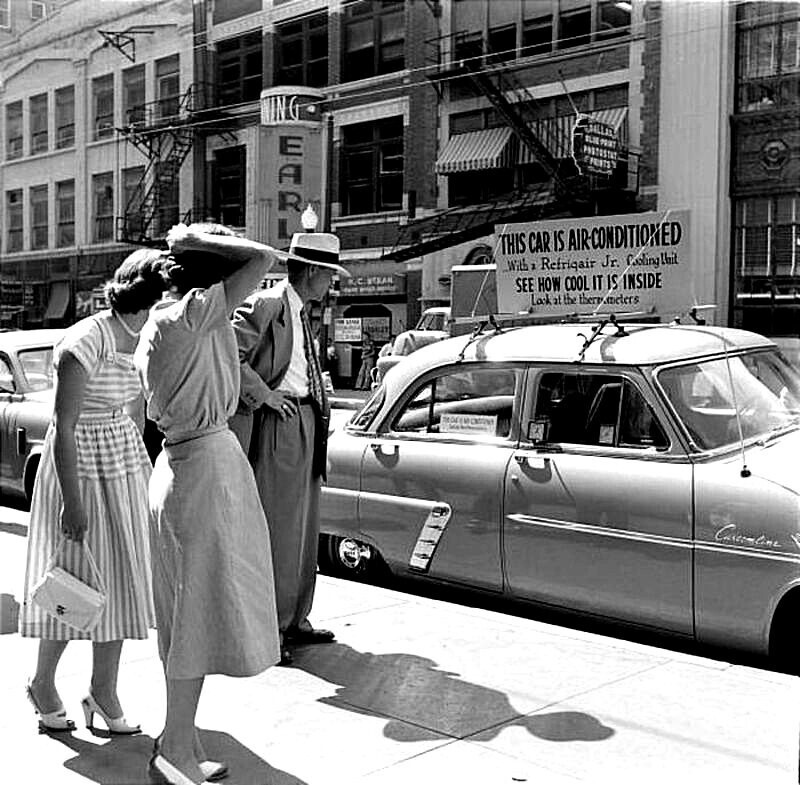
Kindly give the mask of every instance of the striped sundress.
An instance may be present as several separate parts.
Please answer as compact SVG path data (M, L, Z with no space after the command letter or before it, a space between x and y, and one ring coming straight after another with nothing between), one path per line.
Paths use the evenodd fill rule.
M48 616L29 601L32 590L45 573L52 553L61 540L60 518L62 495L54 464L54 427L48 429L32 498L23 606L20 616L20 633L24 636L56 640L90 639L96 642L147 638L149 629L154 625L148 526L148 485L151 467L139 430L123 408L141 395L141 384L130 354L119 353L108 320L108 311L81 321L67 330L53 355L56 365L62 352L68 351L79 361L88 374L84 403L75 431L78 460L78 478L89 526L85 538L105 583L108 602L96 627L89 633L78 631ZM94 586L94 582L81 545L67 541L56 563Z

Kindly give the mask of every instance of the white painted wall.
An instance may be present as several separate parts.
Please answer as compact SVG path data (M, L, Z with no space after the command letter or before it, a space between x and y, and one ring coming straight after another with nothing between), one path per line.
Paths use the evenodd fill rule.
M715 324L727 324L728 289L730 273L730 213L728 191L730 148L729 116L732 109L734 5L723 0L663 0L662 13L659 164L658 169L658 209L685 208L691 209L691 253L694 265L691 297L695 304L716 303L718 309L710 314Z

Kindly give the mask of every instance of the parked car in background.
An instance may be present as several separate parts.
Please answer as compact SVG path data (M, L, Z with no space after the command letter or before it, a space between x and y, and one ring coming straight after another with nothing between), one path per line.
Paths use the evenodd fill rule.
M800 376L770 340L746 331L701 326L560 324L518 328L446 340L421 349L399 363L350 422L334 430L329 441L327 483L323 490L321 560L324 568L341 575L367 576L378 567L397 575L473 587L497 595L637 625L715 645L771 654L796 667L800 657L796 627L800 603Z
M390 352L386 354L379 354L375 367L372 371L373 387L381 381L389 369L395 366L402 358L411 354L418 349L450 337L449 327L450 307L429 307L424 311L413 330L408 330L401 333L395 338Z
M53 348L63 334L63 329L43 329L0 332L0 492L25 498L30 501L45 434L51 420L54 400Z

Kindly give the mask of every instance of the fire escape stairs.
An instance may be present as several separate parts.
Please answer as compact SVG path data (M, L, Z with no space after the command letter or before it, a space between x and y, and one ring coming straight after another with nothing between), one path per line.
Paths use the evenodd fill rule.
M490 101L505 122L547 175L547 180L532 188L511 193L485 204L451 208L431 216L410 222L401 227L394 246L384 257L398 262L405 261L490 234L494 231L495 224L507 220L519 221L534 220L566 212L584 214L591 198L586 177L562 172L561 162L553 155L553 150L569 149L569 140L557 138L559 131L558 124L541 122L535 111L536 101L528 89L503 64L486 66L492 58L483 39L475 39L459 47L459 59L429 77L433 80L458 77L467 78L477 90ZM512 103L507 96L515 96L517 100Z
M137 187L133 188L125 206L124 214L117 219L117 239L121 242L150 246L161 245L163 229L158 220L162 194L169 191L177 181L183 164L193 146L194 132L191 121L194 110L195 94L194 86L190 86L177 103L174 114L164 114L162 102L155 102L142 108L143 118L119 130L126 139L147 158L147 163Z

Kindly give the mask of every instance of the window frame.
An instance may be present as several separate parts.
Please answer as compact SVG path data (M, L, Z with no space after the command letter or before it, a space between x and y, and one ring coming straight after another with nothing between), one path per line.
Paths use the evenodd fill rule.
M49 187L46 183L38 186L31 186L29 190L30 230L30 247L32 251L49 248Z
M430 369L410 383L398 398L379 423L372 422L373 428L368 429L381 437L401 441L405 440L470 444L475 443L515 447L519 445L520 433L520 425L524 408L527 385L528 369L526 362L509 360L497 361L470 360L461 362L450 362ZM432 385L435 380L451 375L468 372L485 371L490 372L511 371L517 374L508 433L503 435L445 433L425 431L399 431L394 428L395 424L410 402L426 387ZM430 405L435 406L435 399L432 395Z
M527 381L527 401L523 415L520 436L520 447L538 452L593 453L602 452L608 454L660 459L674 453L676 446L673 429L652 386L643 375L641 369L621 367L585 366L576 367L557 364L531 366ZM604 384L622 383L623 387L616 419L613 443L591 442L583 441L551 440L549 432L542 440L533 439L531 429L536 426L543 378L549 374L560 374L564 376L588 376L603 379L594 390L590 400L587 394L587 419L593 399ZM633 390L644 403L666 442L664 446L648 445L620 444L623 406L626 386Z
M178 115L181 95L180 72L180 55L176 53L156 60L154 70L155 89L158 117L163 120Z
M39 0L30 0L29 8L30 12L31 21L39 21L47 18L47 10L46 3ZM34 11L35 7L39 9L41 15L37 15Z
M115 119L114 104L115 95L114 84L114 73L92 78L92 140L97 141L108 138L113 136Z
M306 17L286 21L276 25L274 36L274 85L301 85L319 88L327 86L329 82L329 28L327 11ZM312 41L319 36L321 40L324 28L325 52L324 56L312 57ZM296 47L299 62L286 66L283 62L286 49ZM291 74L297 72L301 75L295 79ZM292 27L299 28L294 32L287 32Z
M217 105L222 106L246 103L259 100L264 81L263 57L264 41L261 28L217 41L216 71ZM223 77L224 71L236 71L236 78ZM249 67L255 59L258 63L258 70L250 72Z
M10 0L0 0L0 29L11 29L10 4Z
M75 85L68 85L55 90L54 103L55 125L55 149L63 149L74 147L75 143Z
M29 97L29 154L34 155L47 152L49 148L49 132L48 95L46 92Z
M142 126L146 120L146 70L144 64L139 64L122 70L122 108L123 124L128 127Z
M55 199L56 247L70 247L75 245L75 179L70 179L55 182Z
M92 239L94 243L102 243L114 240L114 180L113 171L92 174Z
M16 100L5 105L5 135L6 145L5 154L6 160L16 160L23 157L24 153L23 108L23 100Z
M342 39L340 69L342 83L398 72L406 69L406 62L407 26L405 16L405 3L401 0L390 0L386 3L379 0L360 0L346 6L342 24ZM399 28L402 34L386 39L389 18L399 13L404 16L403 21ZM353 30L359 26L367 27L369 43L356 48L352 46L354 37ZM387 49L402 48L402 57L386 57ZM367 50L371 50L371 62L368 67Z
M341 131L340 162L340 196L343 215L371 214L394 211L402 209L405 180L405 127L402 115L395 115L385 118L342 126ZM351 173L357 158L370 156L370 177L353 177ZM367 210L353 209L353 189L360 189L371 198ZM399 201L388 201L385 197L386 184L399 178ZM365 134L369 128L371 138L365 141L348 141L347 135L353 136L360 132ZM387 160L402 160L401 171L385 169ZM392 128L393 135L388 135L383 131L393 124L398 124L399 134ZM399 144L401 151L387 154L387 149Z
M18 252L23 250L24 223L23 188L16 188L5 191L6 247L6 253Z

